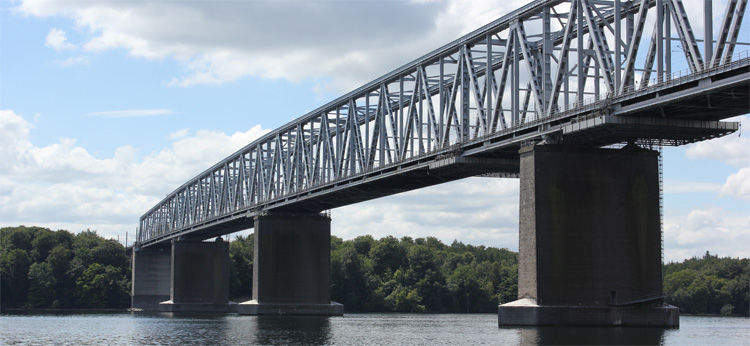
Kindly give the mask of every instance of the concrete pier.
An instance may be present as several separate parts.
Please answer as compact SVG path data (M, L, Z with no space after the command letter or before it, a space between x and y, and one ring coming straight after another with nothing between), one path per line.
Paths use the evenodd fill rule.
M175 240L172 244L171 271L171 280L170 300L159 303L159 310L167 312L230 312L232 308L229 299L229 243L219 239L214 242L206 242L187 240Z
M630 146L620 149L578 148L555 145L544 145L521 149L520 180L519 300L498 307L499 325L555 325L679 326L679 310L663 303L658 157L657 152Z
M330 218L319 214L289 214L285 213L259 216L254 219L254 239L253 300L239 304L237 313L247 315L343 315L343 305L330 301Z
M171 246L151 246L153 247L134 249L132 256L131 299L131 307L135 309L150 310L158 310L160 302L165 301L170 299L170 290L171 284L170 280L172 255Z

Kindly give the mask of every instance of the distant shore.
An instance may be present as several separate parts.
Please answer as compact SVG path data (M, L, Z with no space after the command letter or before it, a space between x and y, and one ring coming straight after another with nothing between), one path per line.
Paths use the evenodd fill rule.
M67 312L74 313L97 312L95 313L106 312L127 312L131 311L131 308L123 308L113 309L105 308L99 309L79 308L68 308L54 309L50 308L44 309L32 308L34 309L20 308L1 308L0 313L63 313Z

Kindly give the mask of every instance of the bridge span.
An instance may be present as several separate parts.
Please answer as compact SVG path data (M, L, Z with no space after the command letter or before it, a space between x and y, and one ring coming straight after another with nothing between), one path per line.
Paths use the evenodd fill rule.
M179 273L180 252L206 259L185 267L185 274L209 262L219 265L228 258L220 242L210 246L199 241L255 227L256 249L252 313L262 313L263 299L280 312L279 304L331 306L327 286L327 253L331 219L318 213L337 207L473 176L522 178L519 303L500 309L501 324L585 323L538 317L544 297L555 306L586 305L608 308L604 314L621 314L628 309L613 303L641 296L661 297L661 283L654 274L637 288L625 282L661 269L660 185L656 155L636 148L652 149L665 145L681 145L723 136L738 130L739 123L720 120L750 112L750 57L739 41L747 0L729 0L715 35L711 0L704 1L704 18L689 18L681 0L536 0L488 24L302 116L254 141L176 189L140 218L136 248L153 268L140 270L135 260L133 298L149 296L150 304L159 299L171 298L171 309L179 309L175 296ZM624 272L619 279L607 274L610 270L589 265L602 259L594 256L567 262L566 274L582 266L597 274L580 279L598 290L594 302L570 293L563 297L542 289L543 281L554 278L546 265L565 263L560 257L546 258L543 252L552 249L558 256L580 250L576 245L541 244L549 231L561 232L571 239L588 234L586 242L603 237L599 230L610 222L626 224L612 243L598 242L601 248L623 247L644 255L633 260L633 253L622 253L616 263ZM607 221L589 220L591 230L573 231L580 226L558 218L549 223L557 207L542 200L539 192L564 194L554 197L578 209L599 211ZM136 273L161 273L171 267L171 281L167 283L137 277ZM273 253L313 253L322 260L285 259ZM599 288L603 277L628 287ZM225 306L227 299L223 293L210 304ZM639 197L628 201L615 196L639 193ZM597 191L594 197L577 194L580 189ZM305 289L276 292L294 284ZM572 218L579 218L572 208L562 208ZM545 185L548 180L558 180L562 187ZM197 303L204 298L183 298L183 302ZM625 145L621 152L603 148ZM152 282L142 289L134 282ZM557 287L558 292L569 292L571 287ZM271 265L258 269L263 260ZM638 262L637 269L625 263ZM555 309L549 316L563 314ZM305 307L291 312L305 313Z

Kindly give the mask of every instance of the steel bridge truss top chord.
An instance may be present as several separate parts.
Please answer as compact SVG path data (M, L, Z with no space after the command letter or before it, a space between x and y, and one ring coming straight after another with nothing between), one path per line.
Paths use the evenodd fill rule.
M747 80L748 56L734 53L747 0L729 0L716 41L708 40L702 53L681 0L637 0L625 2L604 0L534 1L533 2L303 116L258 139L178 188L139 219L138 246L145 246L204 228L246 217L311 194L320 195L354 185L356 180L378 179L410 165L423 168L439 158L473 154L511 159L522 141L537 141L563 135L562 128L578 117L597 114L633 116L632 109L663 109L659 103L688 98L693 84L719 74L739 75L718 86L743 84ZM640 138L678 144L690 142L691 138L661 138L656 130ZM748 108L705 116L699 120L711 121L746 112ZM682 93L669 100L662 96L671 89ZM671 42L679 42L682 53L672 54ZM690 70L674 77L672 70ZM706 134L696 134L694 141L706 138ZM492 173L476 171L475 175Z

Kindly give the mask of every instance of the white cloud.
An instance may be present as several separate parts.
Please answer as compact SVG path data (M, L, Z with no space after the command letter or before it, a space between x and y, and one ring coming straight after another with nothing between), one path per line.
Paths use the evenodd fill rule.
M517 251L518 247L518 203L519 179L478 178L470 178L454 182L448 183L335 209L332 213L332 233L345 239L350 239L360 235L370 234L377 238L392 235L398 237L409 236L413 238L433 236L448 244L455 240L478 245L504 247Z
M49 32L46 38L45 45L54 49L60 51L67 49L72 49L76 47L68 41L65 33L63 30L52 28Z
M189 134L189 130L188 128L184 128L170 134L168 137L170 139L179 139L184 137L188 135Z
M693 193L697 192L708 193L715 193L719 192L722 188L722 184L712 183L704 183L692 182L676 180L665 180L664 185L664 193L668 194L675 193Z
M745 213L735 214L719 208L712 207L707 209L695 209L684 215L666 215L664 228L665 236L665 261L678 261L695 256L701 256L707 251L722 256L741 257L745 258L750 256L748 249L750 242L750 214Z
M321 89L341 92L355 88L469 32L524 4L526 0L509 2L496 0L473 1L470 6L461 0L441 1L333 2L324 1L304 2L295 1L155 2L25 0L15 9L24 15L41 17L58 16L72 19L79 30L88 31L89 40L80 44L85 51L94 52L122 49L132 56L147 59L173 59L182 65L186 73L173 79L171 85L218 84L249 76L268 78L282 78L294 81L309 79L326 83Z
M703 159L718 160L736 167L750 167L750 138L746 135L742 137L741 128L750 128L750 115L744 115L738 117L727 119L727 121L739 121L741 125L740 132L720 138L688 145L685 152L687 157L693 159Z
M88 31L88 40L81 45L86 51L95 52L122 49L132 56L148 59L175 59L185 68L185 75L175 76L170 85L220 84L249 76L267 78L284 78L289 80L312 79L324 83L320 89L337 93L355 88L526 4L529 0L478 0L468 3L462 0L422 1L231 1L217 2L195 1L84 1L24 0L15 9L24 15L41 17L56 16L70 18L81 31ZM694 31L703 33L703 2L699 0L685 0ZM718 33L725 1L714 1L714 33ZM67 43L62 31L56 30L51 40L59 45ZM672 54L675 61L682 59L679 54Z
M741 129L739 133L708 141L701 142L690 145L686 148L685 153L688 158L697 159L717 160L736 167L740 168L737 172L730 175L722 186L718 190L719 196L726 197L732 197L745 200L750 202L750 140L747 136L741 137ZM729 119L727 121L740 121L741 128L750 126L750 115L745 115ZM712 184L701 185L697 183L696 188L707 187Z
M268 132L259 126L229 135L211 131L198 131L192 136L185 135L172 143L171 147L147 155L139 160L135 148L128 146L119 147L111 158L96 158L87 150L77 145L75 139L62 139L56 143L42 147L35 146L30 141L32 125L21 116L10 110L5 110L0 112L0 218L3 226L24 224L46 226L56 229L67 228L72 231L84 230L88 228L97 229L106 236L124 235L126 231L133 231L141 214L157 203L163 196L216 162Z
M88 64L89 62L88 58L85 58L87 57L80 55L82 56L71 57L67 59L63 60L56 60L55 63L56 64L61 67L70 67L80 65Z
M86 116L95 116L109 118L141 117L152 116L167 115L174 114L174 111L169 109L135 109L131 110L108 111L96 112L84 114Z
M740 169L737 173L732 174L727 178L726 182L720 191L720 196L730 196L746 200L750 203L750 167L745 167Z

